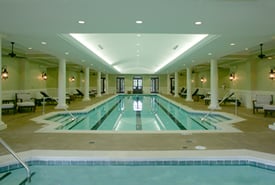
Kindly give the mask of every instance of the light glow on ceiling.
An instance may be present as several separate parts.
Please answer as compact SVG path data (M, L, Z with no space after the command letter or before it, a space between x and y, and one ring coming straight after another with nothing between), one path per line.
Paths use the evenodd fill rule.
M192 36L192 37L189 41L185 43L179 44L176 50L174 50L175 52L164 61L155 69L154 73L155 73L173 61L195 45L208 36L208 34L199 34L201 35L196 35Z
M98 45L94 45L85 38L86 37L82 35L84 34L76 34L70 33L70 37L71 36L87 48L95 54L102 59L107 63L110 65L114 64L113 63L113 61L111 60L106 56L99 50Z
M171 63L183 56L188 51L209 35L207 34L147 34L141 33L117 34L86 34L70 33L70 36L81 44L111 67L120 73L125 74L153 74L158 72Z

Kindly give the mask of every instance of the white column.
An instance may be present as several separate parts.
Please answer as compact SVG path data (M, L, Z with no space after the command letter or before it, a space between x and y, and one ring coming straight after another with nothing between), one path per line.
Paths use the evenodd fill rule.
M109 79L108 75L109 76L107 73L105 76L105 86L106 90L105 94L109 94L109 83L107 82L109 82L108 78Z
M7 128L7 126L2 120L2 78L0 81L0 109L1 107L0 114L0 130L4 130L3 129ZM1 71L2 72L2 38L0 34L0 67ZM1 73L1 75L3 74Z
M58 103L55 109L65 109L69 106L66 103L66 63L65 59L60 59L59 62L58 79Z
M170 94L170 85L171 87L170 82L170 76L171 75L167 74L167 94Z
M189 67L187 67L187 71L186 76L187 74L186 80L187 78L186 82L187 86L187 94L186 101L193 101L192 96L192 92L191 94L192 88L191 84L192 86L191 75L191 68Z
M179 97L178 92L178 72L175 72L175 85L174 89L175 87L174 92L174 97Z
M89 83L90 85L89 80L89 74L90 70L89 72L89 67L86 67L85 70L85 79L84 92L84 96L83 101L89 101L90 100L89 93Z
M210 83L210 87L211 99L210 104L208 108L212 110L219 109L221 109L220 105L219 107L218 98L218 72L217 61L212 59L211 62L210 81L211 85Z
M101 72L98 72L97 79L97 97L100 97L101 95Z

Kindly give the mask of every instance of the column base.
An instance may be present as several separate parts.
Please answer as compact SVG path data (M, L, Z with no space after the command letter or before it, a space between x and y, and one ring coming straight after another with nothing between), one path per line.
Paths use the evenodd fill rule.
M193 102L193 99L191 98L187 98L184 100L191 102Z
M68 105L66 104L59 104L54 108L57 109L63 109L63 110L68 108Z
M3 130L7 128L7 126L4 122L0 121L0 130Z
M89 101L92 100L88 97L85 97L81 100L84 101Z
M101 94L97 94L96 97L101 97L102 95Z
M208 109L213 110L221 110L221 106L220 108L219 104L215 104L214 106L214 104L210 104L208 107Z

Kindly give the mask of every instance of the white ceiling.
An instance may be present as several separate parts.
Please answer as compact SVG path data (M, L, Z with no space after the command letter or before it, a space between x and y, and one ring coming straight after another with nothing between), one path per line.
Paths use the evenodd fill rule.
M33 0L0 0L0 32L2 39L3 57L9 53L11 41L15 42L15 50L18 55L26 56L28 59L49 65L57 64L59 58L65 58L70 64L90 67L103 73L142 74L153 74L170 73L181 70L187 67L208 63L211 59L224 60L231 58L235 60L244 56L255 55L259 48L259 43L264 43L264 52L275 47L275 26L274 22L275 12L275 0L269 0L148 0L114 0L61 0L57 1L49 0L45 1ZM185 53L179 56L179 52L190 38L189 36L207 34L208 36ZM71 37L70 33L80 34L101 54L97 55ZM176 58L166 65L158 70L169 57ZM143 24L136 24L136 20L142 20ZM86 24L79 24L78 20L83 20ZM195 21L201 21L202 25L196 25ZM107 61L97 56L102 54ZM43 46L41 42L48 42Z

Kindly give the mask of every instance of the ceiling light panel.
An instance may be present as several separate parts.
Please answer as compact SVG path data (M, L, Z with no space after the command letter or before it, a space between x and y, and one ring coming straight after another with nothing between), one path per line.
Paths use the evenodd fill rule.
M137 34L70 34L73 38L77 40L107 63L112 66L121 73L126 74L151 74L155 73L176 59L189 49L205 38L208 34L199 34L201 35L193 34L139 34L142 36L137 38ZM137 50L137 43L140 43ZM98 47L103 46L103 50ZM172 49L176 47L176 49Z

